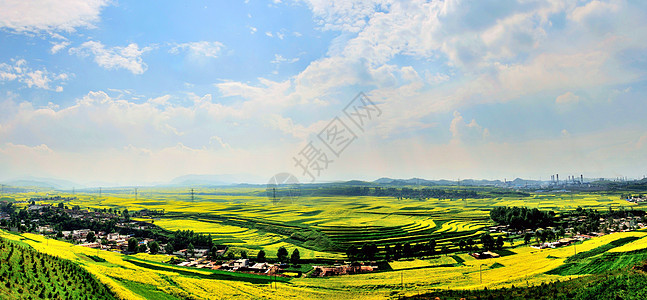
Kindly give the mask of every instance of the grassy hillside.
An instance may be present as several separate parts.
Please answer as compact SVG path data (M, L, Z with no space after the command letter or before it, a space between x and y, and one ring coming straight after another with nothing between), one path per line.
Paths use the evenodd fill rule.
M27 246L0 238L0 298L9 299L115 299L113 292L88 272L72 262L42 253L36 251Z
M576 278L571 280L546 283L529 287L516 287L487 290L456 290L438 291L410 297L410 299L474 299L557 299L625 299L630 300L647 299L647 275L644 271L645 264L632 268L625 268L617 270L606 271L600 274Z

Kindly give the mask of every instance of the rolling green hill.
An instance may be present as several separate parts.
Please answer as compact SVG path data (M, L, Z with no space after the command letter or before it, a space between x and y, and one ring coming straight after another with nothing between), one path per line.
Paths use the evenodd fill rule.
M38 252L25 245L20 244L0 238L0 299L115 299L113 292L88 272L74 263L63 259Z

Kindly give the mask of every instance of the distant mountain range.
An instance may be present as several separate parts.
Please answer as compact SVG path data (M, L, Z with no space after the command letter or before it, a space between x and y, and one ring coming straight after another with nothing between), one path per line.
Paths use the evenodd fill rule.
M268 180L257 176L246 174L233 174L211 175L201 175L191 174L178 177L174 179L170 182L165 184L161 184L158 186L220 186L238 184L248 184L261 183Z
M5 181L1 183L3 184L12 186L27 187L51 188L54 189L71 189L75 187L79 188L84 186L75 183L70 181L57 179L37 177L29 176Z
M226 186L252 183L253 184L260 184L267 180L256 176L245 174L200 175L191 174L175 178L169 182L165 183L129 184L126 186L151 186L162 187L167 186L171 187L182 186ZM0 182L2 184L10 186L23 187L46 188L62 190L70 190L74 189L81 190L86 188L101 187L119 187L125 185L116 183L104 182L96 182L85 184L64 180L40 177L27 176Z
M460 180L447 180L443 179L435 180L429 180L420 178L400 179L396 179L385 177L372 181L353 180L324 183L315 183L310 185L317 186L341 185L348 186L370 186L374 185L389 186L453 186L457 185L466 186L507 186L511 187L538 186L548 183L548 181L530 180L518 178L511 181L466 179ZM233 186L263 186L268 179L257 176L246 174L205 174L203 175L193 174L177 177L167 183L129 184L128 186L180 187L193 186ZM70 190L74 188L78 190L100 187L121 187L125 185L121 184L102 182L96 182L85 184L80 184L72 181L40 177L27 176L20 178L8 180L0 182L5 185L19 187L29 187L46 188L62 190ZM647 183L647 179L633 182L636 184L643 184ZM586 179L585 182L591 182L591 180Z

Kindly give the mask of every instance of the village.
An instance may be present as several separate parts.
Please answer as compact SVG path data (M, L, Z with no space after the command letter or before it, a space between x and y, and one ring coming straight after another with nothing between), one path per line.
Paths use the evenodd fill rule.
M7 207L12 205L4 201L0 205L0 226L12 231L29 231L69 241L79 246L126 254L145 253L170 255L169 262L179 266L258 274L299 277L304 276L321 277L352 274L377 271L379 269L375 262L362 263L353 261L333 262L329 265L310 264L312 268L307 270L299 267L299 257L291 257L292 269L286 259L279 259L279 262L271 263L265 260L264 256L251 259L245 254L238 258L224 245L194 245L190 243L180 249L169 241L153 233L162 230L148 222L130 220L132 216L146 216L156 213L145 210L133 212L114 210L94 210L82 209L77 206L70 208L61 202L57 205L47 204L37 204L32 201L16 214L9 213ZM527 245L534 239L535 243L528 246L538 249L556 248L615 232L643 229L646 223L645 216L634 216L630 213L620 213L611 211L605 215L577 210L578 215L567 215L559 218L559 227L516 230L507 225L490 226L487 230L493 234L502 234L514 242L514 236L521 237ZM499 258L499 254L484 247L483 251L467 251L470 255L477 259ZM53 223L53 216L67 218L65 222ZM96 230L89 228L77 228L85 224L91 224Z
M35 201L52 200L70 200L57 197L50 197L26 200L27 205L16 214L8 213L10 204L6 202L0 203L4 209L0 211L0 226L11 231L33 232L52 238L62 239L75 244L76 246L121 253L126 255L138 253L165 254L171 256L170 263L185 267L204 268L218 270L280 276L291 276L296 277L305 276L302 271L289 270L290 265L284 262L276 263L266 262L264 258L257 258L257 263L246 257L235 259L233 253L226 255L229 247L222 245L213 245L211 249L202 247L195 247L191 244L186 248L177 250L169 243L163 243L152 237L137 237L137 233L141 233L154 230L156 226L147 222L129 220L131 216L148 216L151 212L147 210L130 213L126 210L121 212L117 210L91 210L74 207L70 208L61 202L57 205L47 204L36 204ZM314 266L308 276L317 277L351 274L376 271L378 267L355 262L338 262L330 266L324 265ZM89 228L82 228L67 230L59 230L63 227L77 227L82 224L93 224L97 227L104 227L108 230L93 230ZM52 216L65 216L70 218L67 223L51 223ZM299 258L295 257L293 252L293 266L297 266Z
M512 230L509 225L501 225L489 227L489 233L502 233L509 236L515 235L524 237L525 243L528 244L531 239L535 238L535 243L529 246L536 249L556 248L570 245L574 243L579 242L617 232L628 232L643 229L647 227L647 216L634 216L630 213L626 216L621 216L613 217L613 214L608 214L604 217L600 216L595 220L591 220L591 217L585 216L568 216L561 219L566 228L547 227L543 228L519 230ZM499 257L494 253L485 253L485 255L476 253L476 258L491 258ZM593 223L596 229L589 231L580 225L585 223ZM579 223L580 227L572 226Z

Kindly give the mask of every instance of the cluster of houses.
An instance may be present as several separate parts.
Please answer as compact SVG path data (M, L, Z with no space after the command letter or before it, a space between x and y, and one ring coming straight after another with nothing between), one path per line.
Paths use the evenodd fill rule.
M377 270L379 266L371 265L375 263L365 265L358 262L347 262L344 264L337 264L333 266L313 266L314 270L310 273L309 277L322 277L340 275L357 274L359 273L372 272Z
M470 253L471 256L477 259L500 258L500 255L494 252L488 251L484 251L486 252L474 253Z
M626 201L634 203L640 203L645 202L647 201L647 197L643 197L633 196L631 197L626 199Z
M87 236L90 231L89 229L79 229L81 230L66 231L62 231L63 236L68 239L79 242L78 246L93 248L99 248L103 250L122 252L126 252L128 247L128 239L132 236L126 235L121 235L118 233L107 233L100 231L95 234L96 241L92 242L87 242ZM153 241L153 239L145 239L138 242L141 244L146 244ZM103 240L107 242L99 242Z
M177 266L182 266L200 268L205 268L217 270L222 270L236 272L240 272L260 274L271 275L280 275L281 268L281 264L272 264L264 262L259 262L255 263L246 258L242 259L230 260L220 264L214 261L206 259L206 255L198 258L193 257L189 258L185 261L178 263Z
M579 241L583 241L599 235L597 233L593 235L578 235L568 238L563 238L556 241L550 242L545 242L538 245L533 245L530 247L537 249L555 248L565 246L571 245L571 244Z

